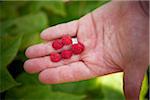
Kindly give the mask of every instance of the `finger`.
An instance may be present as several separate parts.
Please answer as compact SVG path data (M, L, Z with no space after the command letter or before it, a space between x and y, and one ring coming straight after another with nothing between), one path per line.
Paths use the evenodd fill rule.
M53 62L51 61L49 56L38 58L31 59L27 60L24 64L24 68L26 72L31 73L36 73L41 71L49 67L54 67L61 66L65 64L68 64L74 62L81 60L80 59L79 55L75 55L73 56L69 59L63 59L60 61L56 63L57 62Z
M61 66L56 68L52 68L46 69L39 74L39 79L42 83L49 84L54 84L67 82L71 82L76 81L89 79L96 76L83 62L79 61L80 62L75 62L70 64Z
M43 56L50 54L50 52L53 52L54 50L51 45L52 45L52 42L47 42L49 43L43 43L35 45L32 46L27 49L25 53L28 58L31 58Z
M70 48L70 44L69 46L65 46L62 48L58 50L55 50L52 46L52 40L51 42L43 43L32 46L27 49L25 53L28 58L33 58L40 57L48 55L52 52L57 52L55 51L60 52L65 49L69 49Z
M66 35L75 36L76 34L78 23L78 21L73 21L68 23L62 24L48 28L44 30L41 34L41 38L45 40L51 40L62 37L62 36Z

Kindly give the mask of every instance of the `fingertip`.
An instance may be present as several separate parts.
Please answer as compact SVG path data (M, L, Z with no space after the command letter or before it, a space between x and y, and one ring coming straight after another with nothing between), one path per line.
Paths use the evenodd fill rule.
M30 47L26 49L25 54L27 58L30 58L30 54L31 56L30 51Z
M40 35L40 36L43 40L47 40L47 34L45 34L47 29L46 29L42 31Z
M38 77L40 82L44 84L48 84L42 72L38 75L40 76Z
M33 65L32 64L28 59L27 62L26 60L23 66L24 70L28 73L31 73L29 74L36 73L33 71L35 70L31 68L33 67L29 67Z

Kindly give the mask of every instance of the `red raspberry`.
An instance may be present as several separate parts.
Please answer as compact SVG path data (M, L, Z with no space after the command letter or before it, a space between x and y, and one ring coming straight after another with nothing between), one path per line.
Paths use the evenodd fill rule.
M78 44L73 44L72 47L72 52L75 54L79 54L83 52L84 50L84 45L80 43L76 43Z
M61 57L59 53L51 53L50 56L51 61L54 62L59 62L61 59Z
M52 43L52 47L56 50L60 49L64 46L61 40L59 39L58 39L54 40L54 42Z
M72 54L72 51L70 50L65 50L61 52L61 54L62 58L67 59L71 58Z
M64 45L68 45L72 44L72 38L69 36L63 36L62 38L62 42Z

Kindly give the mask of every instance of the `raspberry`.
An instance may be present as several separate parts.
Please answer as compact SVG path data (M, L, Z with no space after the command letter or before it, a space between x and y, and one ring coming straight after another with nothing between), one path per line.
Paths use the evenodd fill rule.
M62 38L62 42L64 45L68 45L72 44L72 38L69 36L63 36Z
M60 39L56 39L52 44L52 47L56 50L60 49L64 46L61 40Z
M67 59L71 58L72 54L72 51L70 50L65 50L61 52L61 54L62 58Z
M78 44L73 44L72 47L72 52L75 54L79 54L83 52L84 50L84 45L80 43L76 43Z
M51 61L54 62L59 62L61 59L61 57L59 53L51 53L50 56Z

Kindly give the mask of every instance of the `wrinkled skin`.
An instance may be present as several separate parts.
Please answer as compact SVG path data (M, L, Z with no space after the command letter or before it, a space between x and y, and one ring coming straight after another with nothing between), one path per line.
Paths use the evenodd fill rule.
M138 100L139 98L140 89L144 74L147 69L148 63L148 42L149 38L148 27L148 18L142 10L138 3L139 2L110 2L103 6L77 20L67 23L62 24L48 28L41 33L41 38L48 42L40 44L35 45L28 48L26 52L26 56L31 58L25 62L24 67L25 70L30 73L39 73L39 78L41 82L48 84L54 84L68 82L83 80L92 78L98 76L107 75L105 74L120 72L124 71L124 90L125 96L127 100ZM51 62L48 55L55 50L51 46L51 44L54 39L60 38L66 34L72 36L76 36L79 41L84 44L85 48L84 52L80 55L74 55L71 59L67 60L63 60L57 63Z

